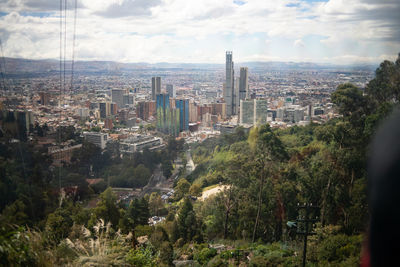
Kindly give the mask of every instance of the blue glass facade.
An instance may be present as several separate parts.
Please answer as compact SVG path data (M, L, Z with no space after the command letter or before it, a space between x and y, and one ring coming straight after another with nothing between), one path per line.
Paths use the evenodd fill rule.
M156 97L156 101L157 121L157 129L162 132L167 133L168 131L168 116L170 109L169 99L169 95L167 94L158 94Z
M180 116L180 131L188 131L189 129L189 100L185 100L179 99L180 100L176 100L176 108L180 110L179 114Z

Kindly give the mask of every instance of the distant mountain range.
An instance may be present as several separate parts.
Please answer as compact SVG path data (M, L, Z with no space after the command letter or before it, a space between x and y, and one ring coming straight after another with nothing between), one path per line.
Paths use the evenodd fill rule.
M169 63L165 62L157 63L147 63L143 62L135 63L122 63L110 61L77 61L73 63L75 72L125 72L142 70L173 69L201 69L203 70L224 69L225 64L190 63ZM345 71L354 70L374 71L379 66L370 64L358 65L343 65L321 64L306 62L241 62L236 64L236 66L246 66L254 70L283 70L287 69L300 70L320 70L324 69ZM60 69L60 62L56 60L38 60L4 57L6 58L0 60L2 72L4 69L4 62L5 64L5 73L10 74L35 73L45 73L58 72ZM68 72L71 68L71 61L66 61L66 68Z

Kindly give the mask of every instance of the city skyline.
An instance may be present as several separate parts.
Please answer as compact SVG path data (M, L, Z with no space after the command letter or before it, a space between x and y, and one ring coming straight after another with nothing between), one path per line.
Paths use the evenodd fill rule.
M305 1L297 0L268 2L255 0L249 1L198 1L194 3L178 0L164 0L140 1L136 0L102 1L78 0L75 56L75 60L110 60L120 62L220 63L224 60L221 51L233 51L236 56L235 62L258 61L286 61L343 64L362 63L377 63L385 59L393 60L400 49L400 22L398 18L400 8L397 0L384 1L360 0L345 1L339 0L321 1L309 0ZM16 1L1 1L0 6L0 35L3 56L35 59L57 59L59 55L59 32L60 28L59 5L58 1L36 0ZM73 30L73 1L68 1L67 20L67 59L71 58Z

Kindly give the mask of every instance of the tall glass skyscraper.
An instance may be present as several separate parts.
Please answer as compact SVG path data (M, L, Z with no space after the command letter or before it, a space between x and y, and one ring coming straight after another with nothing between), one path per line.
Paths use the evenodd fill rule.
M180 131L188 131L189 129L189 100L185 99L186 100L181 99L177 99L175 103L176 103L176 109L179 109L180 121Z
M235 114L234 95L234 64L232 60L232 51L227 51L226 54L226 78L223 95L224 99L226 103L226 116L230 116Z
M168 131L168 114L170 107L169 99L169 95L167 94L158 94L157 97L156 105L157 115L157 129L162 132L167 133Z
M170 98L169 94L158 94L156 103L157 111L157 130L166 134L169 134L173 136L178 136L179 132L188 130L189 110L189 100L177 100L174 102L170 103ZM176 108L172 107L175 102Z

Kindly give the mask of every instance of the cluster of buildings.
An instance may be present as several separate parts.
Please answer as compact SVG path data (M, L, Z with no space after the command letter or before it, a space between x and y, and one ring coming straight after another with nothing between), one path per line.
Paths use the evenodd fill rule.
M226 105L226 116L238 115L240 108L240 101L249 98L248 91L249 91L248 78L248 67L240 67L240 76L235 79L234 71L234 67L233 56L232 51L227 51L226 54L226 76L225 74L226 79L223 85L223 97L225 101Z
M241 126L252 126L267 123L268 109L267 100L262 98L256 98L254 95L250 98L249 92L248 71L248 67L240 67L240 76L235 78L234 73L234 64L232 51L226 51L226 80L223 86L224 98L226 104L225 107L225 114L228 116L238 116L238 121Z
M330 100L330 95L340 83L350 82L362 88L372 78L373 72L357 70L315 69L311 67L295 68L271 67L254 63L235 68L232 51L226 51L224 67L214 66L191 68L145 68L125 73L77 74L71 91L66 94L60 94L58 76L53 74L42 75L38 77L15 79L13 88L6 92L0 92L0 131L23 132L29 136L35 129L35 125L45 126L47 134L45 138L53 140L40 141L49 148L49 153L54 159L68 161L72 152L79 147L77 143L58 143L55 134L58 126L73 126L80 134L82 138L104 149L109 141L118 142L122 155L130 155L143 149L156 150L164 148L166 135L183 138L188 142L198 142L222 133L233 132L238 125L248 128L258 124L268 123L273 127L289 127L295 125L304 125L310 122L323 122L337 115ZM16 122L16 126L8 121Z

